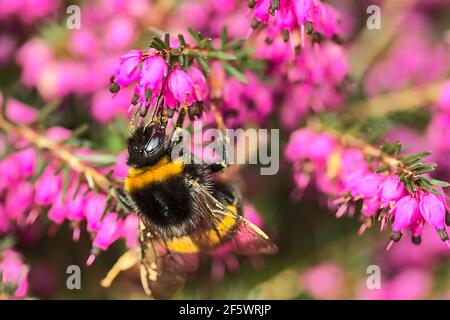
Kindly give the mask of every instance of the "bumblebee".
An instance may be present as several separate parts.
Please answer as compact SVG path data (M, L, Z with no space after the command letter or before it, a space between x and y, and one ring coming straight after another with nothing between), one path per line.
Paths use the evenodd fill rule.
M172 152L179 143L183 143L180 125L176 126L171 135L166 135L165 126L158 123L152 123L137 127L128 140L128 161L129 171L125 183L125 190L129 203L138 214L140 219L141 265L141 280L146 293L157 298L167 298L174 294L183 284L186 274L192 267L192 258L200 253L209 252L223 244L228 243L232 251L240 255L269 254L275 253L277 248L260 229L242 217L242 198L235 186L221 180L219 174L226 166L225 162L212 164L184 161L188 158L192 160L192 154L179 156L173 160Z

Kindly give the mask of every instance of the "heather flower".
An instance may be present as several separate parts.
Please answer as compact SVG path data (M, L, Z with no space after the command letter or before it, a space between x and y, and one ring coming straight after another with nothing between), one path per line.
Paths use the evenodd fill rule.
M49 167L41 175L36 182L34 200L37 205L47 206L53 203L59 195L61 191L63 182L62 176L56 173L54 168Z
M204 101L207 98L209 91L206 78L203 74L198 68L194 66L190 66L188 70L188 73L192 80L192 81L194 88L196 100L200 101Z
M291 134L290 139L285 149L284 153L287 160L291 161L295 161L305 157L307 157L307 150L309 143L313 138L315 134L310 130L306 128L300 129L295 131Z
M384 177L379 174L369 173L362 176L357 186L355 191L352 191L352 195L359 196L366 198L371 198L375 197L379 194Z
M1 274L0 283L0 287L5 291L7 295L18 298L21 298L25 296L28 290L28 268L22 261L18 253L10 249L1 252L0 267L0 276Z
M121 236L126 239L126 244L128 248L137 248L139 245L138 239L139 225L139 218L134 214L130 214L124 219L121 232Z
M36 38L32 38L26 42L21 46L17 52L16 57L16 61L22 68L21 81L26 85L31 87L36 85L38 80L41 76L44 70L49 63L53 61L53 52L49 45L44 41L40 39Z
M116 162L113 169L113 178L117 179L118 180L124 180L128 173L128 167L126 163L127 162L128 154L125 150L124 152L119 153L116 157Z
M386 177L382 183L381 187L381 191L380 198L381 196L382 205L388 207L391 203L391 201L396 201L400 199L404 195L405 191L404 184L400 182L397 175L393 175Z
M338 299L344 284L344 274L341 268L334 264L328 263L324 263L308 269L300 275L300 283L311 296L316 299Z
M437 100L436 105L439 110L445 112L449 113L450 111L450 81L446 83L445 83Z
M162 87L162 82L168 71L168 66L165 60L161 57L157 55L152 55L143 62L142 66L141 77L139 81L138 88L140 95L141 101L147 101L147 90L151 90L152 92L154 95L158 94L153 92L158 90ZM154 54L153 50L150 54Z
M67 193L66 198L72 200L68 202L67 211L67 218L72 221L80 221L84 219L84 210L87 200L83 194L87 191L87 187L84 183L80 186L72 185Z
M434 227L437 231L442 240L448 244L448 235L446 230L445 219L447 209L445 201L441 195L440 197L432 193L426 193L420 197L420 212L425 221Z
M392 226L393 233L399 232L401 233L417 219L419 212L419 201L414 197L408 195L400 199L391 210L391 214L393 215L394 219Z
M72 134L70 130L63 127L56 126L50 128L45 132L45 136L50 139L57 142L61 142L66 140L70 138Z
M138 67L142 60L142 52L138 50L132 50L120 57L120 63L114 74L114 83L120 86L120 88L124 88L133 82L138 80L140 76L140 71ZM112 89L113 91L117 91L117 89Z
M306 0L288 0L282 1L258 0L253 8L253 17L258 23L251 26L256 27L260 22L267 25L269 35L273 39L277 36L282 35L284 31L292 32L296 28L300 29L301 35L301 44L304 45L306 33L311 34L314 32L322 35L330 39L335 39L340 31L338 24L339 17L337 12L333 7L328 4L324 4L320 1ZM286 40L285 35L282 39Z
M66 218L67 211L67 207L65 203L61 200L63 194L59 194L61 195L56 200L51 207L48 212L48 218L52 221L58 225L62 223L63 223Z
M330 203L330 207L336 211L336 216L341 217L346 214L352 216L358 210L363 218L363 223L359 231L360 235L372 224L376 217L381 223L382 231L388 222L392 221L392 234L388 249L399 240L405 231L411 230L413 242L417 244L421 243L421 234L425 222L431 224L438 232L442 240L447 241L448 237L445 227L445 221L447 208L444 197L423 191L418 191L413 195L407 193L404 183L400 181L398 176L389 172L374 173L370 167L371 163L364 157L364 153L359 149L343 147L327 133L316 133L307 128L293 132L285 150L286 159L293 163L293 176L298 189L294 194L297 198L311 181L314 181L318 189L334 198ZM381 165L375 161L377 166ZM419 211L419 200L421 204Z
M100 223L100 226L95 237L93 241L93 247L102 249L103 250L107 250L110 245L117 240L120 236L121 227L123 222L121 219L118 219L118 214L114 212L108 212L103 218Z
M11 159L17 167L20 173L20 178L25 179L31 177L35 173L37 160L36 159L36 150L32 148L27 148L17 152L11 155Z
M374 217L380 208L380 202L378 198L370 198L368 199L364 199L363 204L361 210L361 212L364 216L368 217Z
M7 118L16 123L30 124L36 120L38 116L37 110L26 104L15 99L12 98L7 100L5 108L6 110L6 114Z
M88 194L86 202L84 209L84 214L87 221L87 232L93 232L97 231L100 227L100 221L104 212L106 203L106 196L103 194Z
M30 25L42 19L50 17L56 13L60 5L60 0L41 0L37 1L23 0L2 0L0 3L0 20L15 17L21 23L25 25Z
M114 51L124 50L130 46L134 41L136 37L137 30L135 21L129 17L124 15L118 16L113 16L105 26L105 29L109 31L105 33L105 36L102 42L106 49Z
M385 56L369 70L365 80L365 88L367 93L371 96L388 91L394 91L402 89L408 86L419 86L444 78L450 62L445 44L434 41L434 37L430 28L430 22L425 15L416 11L412 12L408 16L404 23L399 25L399 38Z
M189 74L180 69L176 69L171 71L168 77L167 82L167 86L174 98L177 100L179 104L191 106L195 99L195 94L194 85L192 79Z
M79 30L73 30L70 34L69 44L71 51L80 56L87 58L94 58L98 54L99 50L99 43L97 42L97 38L93 32L89 30L81 29Z
M25 221L25 216L33 203L34 189L30 183L24 181L17 184L14 190L10 190L6 195L5 204L4 210L7 216L12 220L22 223Z
M90 108L92 117L99 122L103 124L111 121L120 115L125 116L127 112L130 105L130 89L122 89L113 96L109 92L105 91L98 92L93 95L91 104Z

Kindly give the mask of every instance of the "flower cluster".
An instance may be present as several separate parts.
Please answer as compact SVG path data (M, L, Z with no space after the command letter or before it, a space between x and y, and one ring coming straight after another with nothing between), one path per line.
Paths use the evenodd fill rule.
M313 112L317 113L336 110L342 107L350 90L349 69L349 63L343 47L333 42L324 42L320 43L310 38L301 41L303 46L299 46L295 37L286 42L279 38L267 41L266 34L262 33L257 36L255 56L259 59L263 59L269 62L268 70L269 78L274 79L277 96L282 98L280 117L285 128L293 129L309 114Z
M296 30L300 30L301 45L304 46L306 34L311 35L313 41L320 41L324 37L329 39L338 40L339 28L338 22L339 18L337 11L331 5L323 3L318 0L249 0L249 6L252 10L253 19L252 28L257 28L261 23L265 25L267 29L267 36L270 41L281 36L286 43L289 39L289 34Z
M161 105L174 109L181 105L186 107L198 102L203 102L207 95L208 91L206 79L202 72L197 66L193 65L189 66L185 72L180 64L172 64L169 73L169 65L160 52L154 49L150 49L146 53L138 50L133 50L127 53L120 58L120 64L113 76L112 81L111 92L115 93L135 82L137 83L133 100L133 105L139 105L146 110L150 108L156 109Z
M404 30L394 46L387 51L386 56L383 60L377 63L369 70L364 82L365 90L369 96L371 96L389 91L393 91L400 90L412 85L421 86L444 77L450 65L450 60L446 52L448 49L445 44L440 43L434 39L431 22L425 15L415 12L409 14L405 22L398 27Z
M125 178L122 167L126 167L125 162L118 162L112 166L115 161L115 157L103 159L100 155L84 147L62 147L60 143L76 143L71 131L61 127L50 127L42 137L28 129L17 127L2 118L0 122L0 127L17 128L16 132L3 139L4 155L0 161L0 173L2 177L0 185L0 235L13 234L18 230L35 223L40 216L45 213L51 223L50 230L68 220L73 228L73 238L76 242L80 236L80 228L85 222L87 232L93 236L93 253L87 261L91 264L99 250L105 250L114 242L120 238L124 238L128 247L133 248L137 247L138 220L136 215L130 214L125 216L119 213L123 211L109 194L97 188L90 172L84 171L85 178L79 178L84 164L101 166L98 172L105 175L113 169L112 177L118 180ZM7 100L5 114L18 123L33 123L38 115L32 108L15 100ZM68 161L72 167L63 162ZM70 153L72 158L68 159Z
M290 68L286 71L289 85L282 85L280 82L280 90L285 98L283 102L280 115L282 123L286 128L292 129L298 126L299 122L312 112L317 113L339 110L344 104L348 90L348 81L349 65L346 57L341 47L333 43L327 43L317 47L311 47L305 48L302 55L297 56L293 63L294 68ZM274 65L284 68L282 62Z
M411 232L413 242L419 245L424 224L428 223L436 230L440 238L450 246L446 226L449 222L448 208L444 195L433 187L448 186L444 182L421 176L434 170L434 165L422 164L422 159L426 154L416 154L402 157L398 159L386 155L391 153L396 155L400 149L396 143L385 148L385 152L377 153L375 149L369 146L360 144L358 140L353 142L354 146L347 146L328 133L318 133L306 128L298 130L293 133L285 150L285 156L294 165L294 179L299 190L304 190L313 177L317 186L321 191L336 199L330 202L331 208L336 208L336 216L341 218L344 214L353 215L360 212L363 222L360 232L372 225L375 219L381 220L381 230L383 230L387 222L391 222L392 234L388 249L401 238L402 234L408 230Z
M70 104L70 96L85 101L79 105L86 106L94 119L102 123L109 122L119 116L126 116L130 93L123 91L117 94L114 98L105 90L116 65L117 58L135 42L139 35L139 30L147 27L149 15L152 11L152 4L144 0L131 0L124 3L117 1L96 0L80 4L81 15L80 20L82 28L71 30L57 24L49 25L45 32L27 38L15 53L14 58L16 62L21 68L21 81L26 87L36 88L39 95L45 102L60 101L64 104ZM46 2L54 4L58 1L26 1L42 9ZM24 9L19 10L26 14L40 12L40 10ZM4 35L14 40L15 29ZM19 3L23 1L15 1L6 0L2 2Z
M215 49L211 43L211 39L205 38L200 33L190 32L191 41L197 45L187 44L184 35L180 34L177 39L171 39L168 33L164 37L164 41L156 36L151 42L152 47L149 51L132 50L122 56L119 61L119 65L112 78L111 92L115 93L130 86L134 86L134 93L130 110L137 106L135 110L140 112L144 117L149 109L153 112L167 113L167 117L171 117L182 108L186 108L191 120L195 119L202 115L204 109L210 110L212 106L221 113L226 124L232 127L241 125L246 121L253 121L257 123L263 123L272 110L272 98L267 85L260 81L253 71L247 70L242 73L239 69L246 69L242 65L247 57L240 42L232 47L227 44L228 38L226 28L223 32L220 49ZM242 56L238 60L237 55Z
M33 0L13 0L15 1L7 0L0 0L0 23L1 23L8 19L16 19L22 24L26 25L30 25L41 19L50 17L53 15L55 15L60 5L60 0L41 0L37 1Z
M432 147L433 149L433 154L438 162L442 164L441 170L445 171L447 177L450 171L450 167L446 163L446 161L441 161L448 158L450 150L450 86L450 82L446 82L443 86L439 96L435 104L433 111L433 116L427 130L427 139Z

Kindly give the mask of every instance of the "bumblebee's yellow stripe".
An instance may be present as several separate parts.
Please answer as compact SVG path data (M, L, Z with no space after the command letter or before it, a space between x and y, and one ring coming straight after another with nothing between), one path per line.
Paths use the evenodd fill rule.
M237 217L232 215L225 215L221 221L216 225L216 229L206 230L204 232L198 240L205 239L206 243L201 243L200 246L212 248L220 244L221 240L227 236L229 232L233 229L237 221ZM182 236L184 237L175 238L167 242L168 249L175 252L187 254L192 253L198 253L201 249L190 236ZM235 206L229 206L228 209L236 214L237 211Z
M129 193L139 190L149 184L157 182L162 181L170 177L177 175L181 173L183 169L183 164L182 159L173 163L167 155L154 165L146 167L140 168L133 168L129 169L127 177L125 181L125 190Z

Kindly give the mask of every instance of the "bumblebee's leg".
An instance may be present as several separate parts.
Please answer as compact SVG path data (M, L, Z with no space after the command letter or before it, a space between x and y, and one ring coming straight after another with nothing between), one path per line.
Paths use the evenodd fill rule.
M229 183L219 182L215 182L215 189L214 196L222 202L222 203L233 206L237 208L238 212L241 211L242 203L242 196L238 189L233 185Z
M222 152L222 159L220 159L220 161L214 163L208 164L208 169L212 172L218 172L223 170L227 168L228 166L228 155L227 151L229 144L229 139L223 131L221 137L218 142L218 146Z
M183 106L179 113L175 127L171 135L170 142L170 149L171 149L176 145L182 141L183 136L182 134L183 130L183 126L187 111L187 105Z
M125 194L123 190L119 189L115 189L115 192L116 198L120 203L123 206L129 211L134 211L134 207L127 195Z

